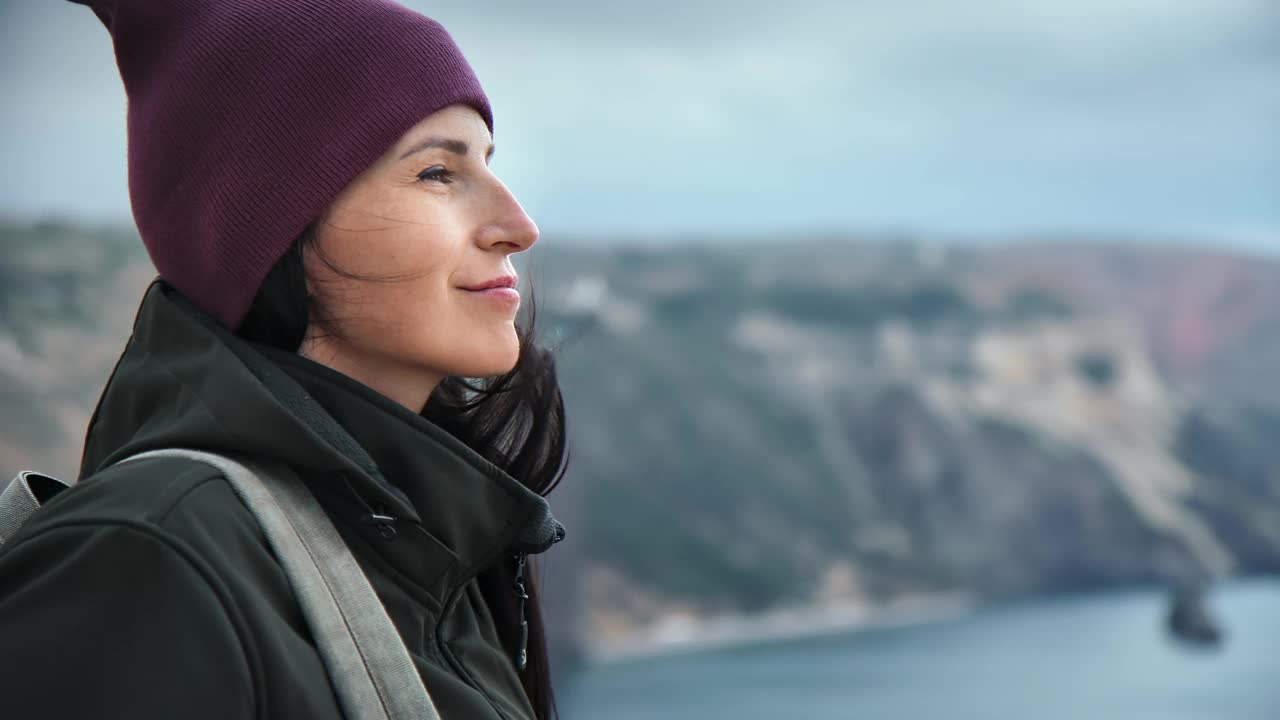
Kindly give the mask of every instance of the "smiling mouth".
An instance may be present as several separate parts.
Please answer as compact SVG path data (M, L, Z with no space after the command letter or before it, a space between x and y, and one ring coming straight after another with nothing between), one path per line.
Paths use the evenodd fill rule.
M520 306L520 291L516 290L515 277L508 283L504 277L503 281L491 281L477 286L458 288L458 289L477 299L492 302L506 310L512 310Z
M494 278L476 285L464 287L460 288L469 291L481 291L504 288L513 290L517 287L518 279L515 275L508 275Z

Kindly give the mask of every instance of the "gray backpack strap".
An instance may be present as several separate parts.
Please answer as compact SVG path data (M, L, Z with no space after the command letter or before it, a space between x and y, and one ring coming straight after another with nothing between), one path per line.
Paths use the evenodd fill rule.
M71 485L53 477L32 471L23 471L13 478L0 494L0 547L16 533L26 520L47 501Z
M291 471L274 475L267 483L246 466L219 455L189 449L164 449L140 453L122 462L159 457L181 457L211 465L222 472L244 504L256 518L292 585L348 720L439 720L438 714L404 644L378 597L338 532L313 495Z

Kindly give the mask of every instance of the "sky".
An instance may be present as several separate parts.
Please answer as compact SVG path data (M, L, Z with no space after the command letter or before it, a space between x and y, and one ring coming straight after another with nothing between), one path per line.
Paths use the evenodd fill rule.
M444 23L472 63L495 107L495 167L544 232L603 238L710 234L725 237L817 231L899 232L996 239L1059 235L1122 236L1237 245L1280 253L1280 3L1275 0L899 0L650 0L642 3L611 0L411 0L405 3ZM0 192L0 214L129 222L125 144L126 100L107 31L87 8L60 0L0 0L0 159L8 173Z

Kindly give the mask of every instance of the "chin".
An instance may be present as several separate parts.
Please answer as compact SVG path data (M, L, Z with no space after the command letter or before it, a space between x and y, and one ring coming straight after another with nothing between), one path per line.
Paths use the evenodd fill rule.
M517 363L519 358L519 348L518 341L513 337L511 342L500 347L489 347L470 355L460 363L466 370L453 374L467 377L479 378L501 375L511 371Z

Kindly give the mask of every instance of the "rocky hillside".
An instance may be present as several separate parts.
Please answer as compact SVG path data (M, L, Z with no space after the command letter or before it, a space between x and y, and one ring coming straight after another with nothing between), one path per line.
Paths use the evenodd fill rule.
M125 344L138 302L153 272L135 232L118 229L84 228L62 223L22 224L0 222L0 454L6 479L19 469L37 468L63 477L74 478L79 466L80 451L89 416L109 373Z
M1280 570L1280 451L1271 439L1280 428L1280 392L1267 371L1280 365L1280 265L1265 260L1167 249L1047 244L979 249L945 248L924 244L781 240L776 245L640 250L554 248L543 253L539 267L564 345L561 354L575 437L575 468L563 502L573 500L578 541L568 561L587 570L582 581L591 643L628 631L638 620L856 601L873 605L909 595L958 591L989 598Z
M558 351L573 435L572 471L552 501L572 533L546 568L557 628L575 628L575 643L604 644L678 612L693 617L787 607L882 603L933 592L998 597L1280 570L1280 390L1268 373L1280 364L1280 264L1208 252L1071 243L969 248L845 238L777 238L776 242L634 247L544 240L526 274L538 284L539 327ZM135 236L50 224L34 227L3 226L0 295L0 455L13 470L31 465L73 475L85 421L122 342L151 272Z

